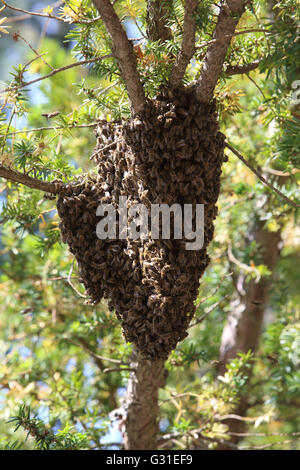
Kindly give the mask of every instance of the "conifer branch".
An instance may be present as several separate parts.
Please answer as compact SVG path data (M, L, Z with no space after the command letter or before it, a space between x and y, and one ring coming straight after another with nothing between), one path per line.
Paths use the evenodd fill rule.
M170 79L170 84L172 88L176 87L181 83L185 73L187 67L195 52L196 21L195 11L198 5L198 0L186 0L185 8L184 25L183 36L181 50L174 66L171 72Z
M21 17L9 18L10 20L17 21L23 20L32 17L30 16L35 16L50 19L54 19L65 23L76 24L88 24L96 22L100 20L100 16L92 19L85 20L87 19L80 19L76 20L71 18L70 20L65 19L61 17L54 15L51 13L45 13L30 11L11 5L7 3L3 0L0 1L2 2L5 7L10 9L10 10L25 14L25 15Z
M92 63L112 57L112 54L108 54L106 55L76 62L69 64L59 68L54 69L49 73L27 82L23 82L19 85L8 87L5 89L0 91L1 95L3 93L9 92L20 89L25 88L33 84L51 77L56 74L64 71L78 66Z
M56 194L59 192L60 187L60 183L53 183L39 180L31 177L27 175L11 169L0 165L0 177L10 181L24 185L31 188L43 191L47 193Z
M134 110L137 113L141 112L144 108L146 100L143 88L137 69L137 63L132 44L129 40L125 31L122 26L113 6L109 0L93 0L93 4L98 10L105 26L111 38L112 42L113 55L115 56L118 62L122 76L124 80L127 90L130 99Z

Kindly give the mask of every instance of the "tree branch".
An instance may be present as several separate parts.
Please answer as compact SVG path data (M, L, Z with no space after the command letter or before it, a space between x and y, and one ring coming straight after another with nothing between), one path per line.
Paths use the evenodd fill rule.
M20 134L25 134L33 132L38 132L50 130L63 130L67 129L88 128L95 127L99 124L95 122L94 123L86 124L73 124L65 126L48 126L36 128L27 129L14 131L12 132L8 132L7 135L8 136Z
M31 177L27 175L5 167L0 164L0 177L2 177L13 182L22 184L28 187L39 190L49 193L54 194L58 194L61 184L57 183L52 183L39 180Z
M260 281L261 277L259 270L255 267L248 266L247 264L243 263L237 259L234 255L232 251L232 246L230 241L228 244L227 256L228 254L228 260L242 270L249 273L253 273L257 276L256 277L254 282L257 283Z
M184 25L183 36L181 50L174 66L171 72L169 81L172 88L179 86L183 78L187 67L189 63L195 52L196 19L195 15L195 11L198 5L198 0L186 0L185 8Z
M176 440L181 438L188 437L192 438L195 442L197 441L201 441L201 440L219 444L227 444L231 449L235 450L239 450L239 448L235 445L227 441L220 439L212 437L209 437L202 434L202 428L198 429L197 429L189 431L185 433L177 432L166 434L162 436L158 439L158 446L162 446L168 442L176 439Z
M230 76L238 74L242 74L247 73L257 68L260 64L262 60L260 59L247 64L246 64L231 66L230 65L226 68L225 73L225 75Z
M157 41L159 40L163 41L167 40L172 39L172 31L168 27L166 23L169 11L172 6L172 0L147 0L147 34L149 39L153 41Z
M112 5L109 0L93 0L93 3L98 10L105 26L112 40L113 50L113 54L117 59L120 69L123 78L134 110L137 113L141 112L144 108L146 100L142 84L138 75L136 58L133 49L133 47L126 34Z
M76 340L70 339L68 337L67 341L72 344L82 349L86 352L94 359L96 364L102 372L106 373L109 370L104 368L103 360L119 366L120 367L116 370L128 370L128 367L124 369L121 369L120 366L127 366L131 365L127 362L103 356L98 354L94 351L92 350L90 346L85 339L84 339L80 337L76 337Z
M50 19L54 19L65 23L74 24L88 24L93 23L100 20L100 17L95 18L87 20L83 19L79 20L75 20L71 18L70 20L65 19L52 14L53 13L43 13L30 11L19 8L14 6L7 3L3 0L0 1L5 5L5 7L17 12L21 13L25 13L25 15L21 17L12 18L13 21L18 21L26 19L31 17L32 16L36 16Z
M214 304L203 314L199 317L198 318L196 317L194 322L189 325L188 329L189 329L203 322L209 314L213 311L221 304L226 300L230 298L230 295L226 295L219 301Z
M196 83L196 93L199 101L206 103L210 102L213 96L214 90L221 72L228 48L235 31L235 29L245 9L245 1L241 0L227 0L224 3L219 14L217 23L214 34L215 42L209 46L209 47L204 58L204 63L200 77Z
M275 192L290 205L294 206L295 207L300 207L300 204L298 204L284 195L281 191L276 188L261 175L241 154L228 143L225 143L225 146L231 150L231 152L235 154L252 172L259 178L261 182L267 186Z
M112 54L108 54L103 56L102 56L91 59L84 60L73 63L59 68L54 69L49 73L45 75L32 80L13 87L9 87L3 90L1 90L1 93L9 92L16 89L19 89L27 87L30 85L35 83L46 79L51 77L56 74L74 67L91 63L108 58L112 57Z

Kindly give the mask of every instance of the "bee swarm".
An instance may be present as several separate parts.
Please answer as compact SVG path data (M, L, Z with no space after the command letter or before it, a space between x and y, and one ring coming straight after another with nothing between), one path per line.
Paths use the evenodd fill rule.
M97 145L93 156L98 166L98 176L82 179L62 187L57 203L63 241L68 244L78 263L81 279L92 302L97 303L104 297L108 300L109 309L114 310L121 323L125 339L135 344L139 351L150 360L165 359L176 344L187 336L187 329L195 310L194 302L197 296L200 280L210 260L205 249L213 237L213 222L217 213L216 203L219 195L221 168L224 159L224 136L219 132L215 104L206 105L196 102L194 94L183 90L160 95L150 102L143 115L133 117L127 121L113 123L101 121L96 131ZM204 246L201 250L185 250L185 239L157 240L150 239L99 240L96 234L96 225L100 218L95 215L98 204L111 204L118 209L119 196L126 196L130 204L142 203L148 208L153 204L205 204Z

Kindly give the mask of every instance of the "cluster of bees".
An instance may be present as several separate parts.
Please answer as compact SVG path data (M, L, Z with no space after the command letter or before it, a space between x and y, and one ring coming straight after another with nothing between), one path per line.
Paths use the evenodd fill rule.
M112 122L100 121L96 132L97 144L93 157L98 167L98 176L79 179L61 188L57 204L63 241L67 243L77 260L81 278L91 302L97 303L103 298L107 299L110 310L114 310L121 323L125 339L134 343L140 352L150 360L165 359L176 344L187 336L187 328L195 312L194 303L198 293L199 281L209 262L207 246L213 237L213 222L217 212L216 204L220 188L221 165L224 161L224 136L219 132L215 104L205 105L197 102L193 93L182 89L176 91L163 93L150 101L143 115L135 116L124 122ZM204 244L201 250L186 250L185 239L152 239L150 231L148 239L113 239L99 240L96 234L96 225L100 218L95 215L98 204L111 204L118 210L119 196L126 196L129 204L142 203L149 208L154 204L204 204Z

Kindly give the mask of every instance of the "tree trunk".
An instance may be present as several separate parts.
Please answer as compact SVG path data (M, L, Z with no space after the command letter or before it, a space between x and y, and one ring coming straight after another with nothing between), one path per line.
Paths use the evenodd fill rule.
M158 397L159 388L164 387L166 378L166 371L164 368L164 361L155 361L151 362L146 360L138 353L134 351L131 366L134 370L131 372L127 390L127 394L125 402L123 419L124 429L123 433L124 437L124 448L127 450L154 450L157 448L158 424L158 416L159 412Z
M232 308L223 331L220 350L220 375L224 374L226 370L226 364L240 352L246 353L250 350L254 352L257 349L261 332L264 316L268 302L272 277L265 278L256 283L254 279L246 285L245 280L245 276L240 274L236 283L236 296L232 303ZM253 231L253 238L260 246L262 251L261 262L273 273L280 252L279 248L279 244L281 240L280 231L274 232L270 232L264 228L264 222L260 221ZM247 389L240 398L239 403L234 413L240 416L245 416L248 406L248 394L249 390ZM234 420L228 420L226 423L229 427L230 432L238 433L243 432L245 425L244 421ZM236 443L240 438L237 436L232 436L232 442Z

